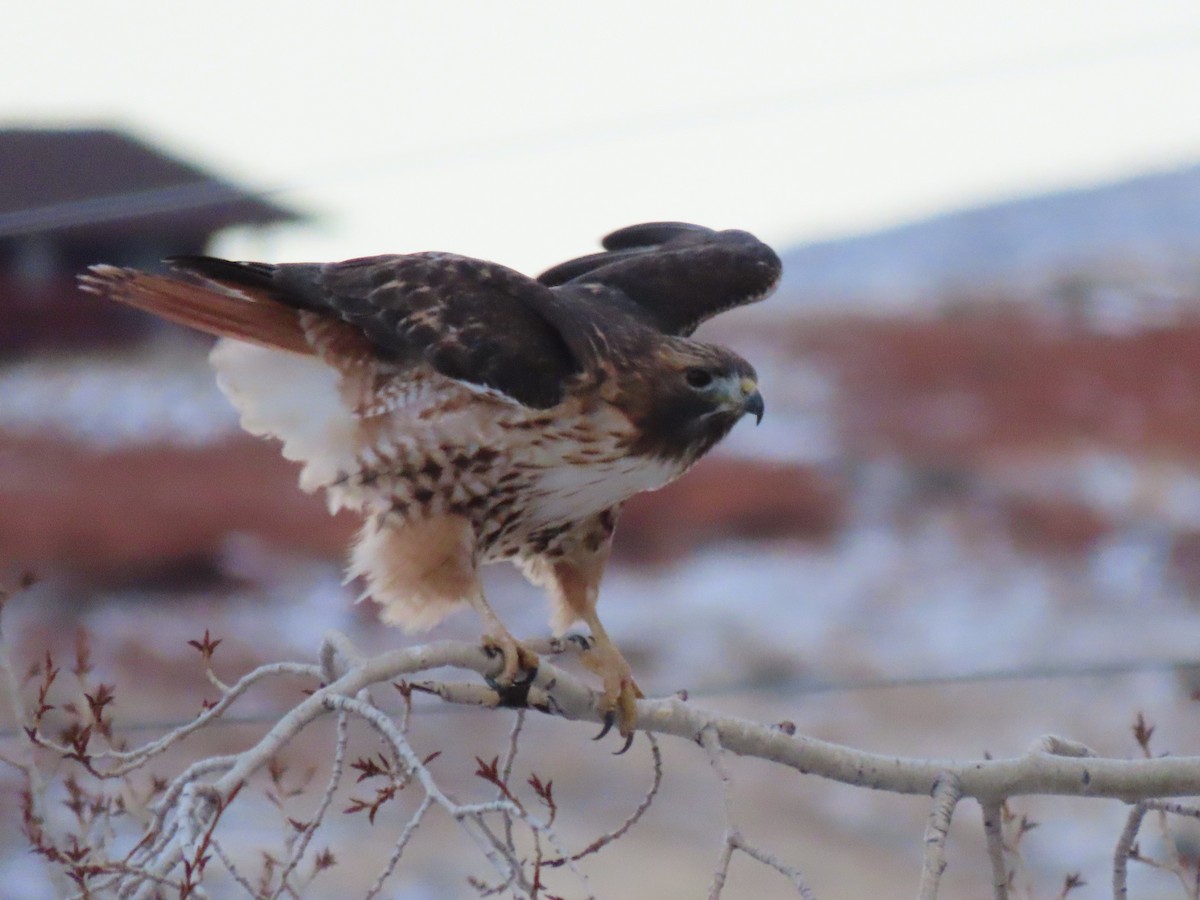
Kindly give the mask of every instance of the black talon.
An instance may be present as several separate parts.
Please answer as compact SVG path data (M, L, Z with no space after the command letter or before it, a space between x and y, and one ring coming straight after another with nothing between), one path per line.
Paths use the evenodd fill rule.
M604 738L612 728L615 723L615 711L610 711L605 714L602 730L592 740L598 741Z
M634 740L636 733L631 731L628 736L624 745L620 750L614 752L613 755L622 755L630 749Z
M579 634L570 634L566 639L577 644L581 650L586 651L591 650L593 646L593 641L587 636Z

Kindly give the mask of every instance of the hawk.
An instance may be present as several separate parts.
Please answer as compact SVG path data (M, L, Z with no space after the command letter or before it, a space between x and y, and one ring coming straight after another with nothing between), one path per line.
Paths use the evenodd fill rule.
M365 518L350 555L349 574L363 579L384 620L413 630L431 627L459 604L470 604L483 620L485 645L504 654L500 685L528 682L538 658L513 637L485 600L478 573L480 564L509 559L534 583L547 588L556 633L582 619L592 635L582 659L603 681L604 734L615 721L629 743L636 723L635 698L642 696L628 665L596 616L598 590L622 504L636 493L659 488L681 475L749 413L761 421L764 405L753 366L730 350L689 337L702 320L766 296L782 273L778 255L749 233L671 222L636 224L607 235L601 251L556 265L535 279L496 263L437 251L376 256L331 263L266 264L187 255L166 260L181 278L98 264L80 279L84 289L220 337L211 354L220 387L237 409L245 431L280 441L284 457L303 463L299 482L304 491L324 490L331 511L349 507Z

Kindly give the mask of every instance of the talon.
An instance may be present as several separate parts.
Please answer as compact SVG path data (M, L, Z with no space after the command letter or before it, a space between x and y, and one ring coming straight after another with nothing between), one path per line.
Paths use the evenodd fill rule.
M636 734L634 731L630 731L623 746L620 750L614 752L613 755L622 755L628 751L632 745Z
M495 658L498 652L503 658L503 668L494 678L502 685L513 685L519 681L528 684L536 677L539 661L537 654L530 650L505 631L499 634L484 634L482 644L485 654L490 658ZM522 673L531 673L522 678L517 677Z
M591 650L595 644L593 640L587 636L580 634L570 634L565 639L578 645L581 650L586 651Z
M593 638L593 645L589 652L581 655L581 663L603 678L603 690L597 705L604 713L604 725L596 740L603 738L616 725L620 735L625 739L625 744L618 753L624 753L631 745L637 719L636 700L644 696L634 680L629 665L613 645L605 640Z
M601 731L592 740L598 741L604 738L611 730L616 721L616 714L615 710L608 710L605 715L603 725Z
M539 661L538 656L506 632L496 635L485 635L483 639L483 650L490 659L499 654L503 657L503 665L500 672L493 676L485 677L485 681L498 696L497 706L512 708L527 708L529 692L537 676Z

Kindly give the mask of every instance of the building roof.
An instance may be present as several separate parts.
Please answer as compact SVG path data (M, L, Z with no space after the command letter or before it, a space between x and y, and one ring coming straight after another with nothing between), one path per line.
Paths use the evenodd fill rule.
M114 237L145 233L149 229L164 235L205 235L225 227L301 220L300 213L266 201L237 186L115 130L101 129L64 130L13 129L0 131L0 239L50 233L61 236Z

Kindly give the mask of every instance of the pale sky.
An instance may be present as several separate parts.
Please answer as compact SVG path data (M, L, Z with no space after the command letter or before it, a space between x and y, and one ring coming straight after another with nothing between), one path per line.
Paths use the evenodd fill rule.
M444 249L493 258L528 271L589 249L603 232L637 220L667 218L749 229L778 245L868 229L963 205L1200 161L1200 3L1190 0L1105 3L1094 0L938 0L810 2L474 2L470 3L128 2L65 2L26 4L6 21L5 53L0 58L0 124L118 124L254 188L287 188L276 197L321 216L313 227L278 229L266 239L229 235L217 250L239 257L330 259L379 252Z

